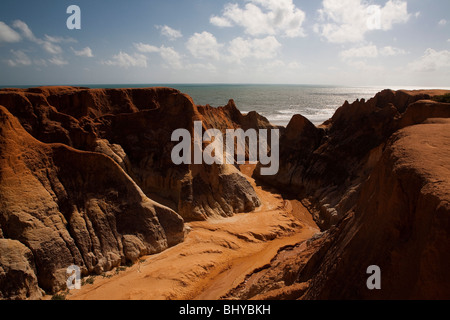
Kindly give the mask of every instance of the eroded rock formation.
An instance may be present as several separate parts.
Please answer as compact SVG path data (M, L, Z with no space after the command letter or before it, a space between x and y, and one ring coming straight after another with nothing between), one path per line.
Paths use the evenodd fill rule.
M39 290L32 252L24 245L18 241L7 239L0 239L0 299L40 299L43 293Z
M316 129L302 116L295 116L281 140L281 169L277 176L263 178L279 187L295 191L300 198L304 197L325 231L307 242L280 251L268 267L250 276L247 281L251 286L243 283L230 293L231 297L271 299L448 299L450 295L450 259L448 255L450 216L450 104L435 102L429 99L440 92L414 92L385 90L367 102L345 103L328 122ZM369 290L367 268L373 264L381 268L381 290Z
M441 91L400 91L384 90L368 101L362 100L350 104L346 102L329 121L317 128L305 118L299 115L292 119L280 141L280 170L276 176L258 176L258 170L254 171L257 178L300 197L309 208L322 228L327 229L338 222L356 203L361 186L380 159L386 143L393 133L405 127L421 123L429 118L450 117L450 110L447 105L429 100L432 95L442 93Z
M61 144L43 144L30 136L4 107L0 107L1 142L0 193L2 199L0 221L3 237L20 241L31 250L36 267L40 287L49 292L63 288L65 284L67 267L73 264L83 267L85 273L100 273L129 260L134 261L137 257L133 252L137 245L140 249L139 255L155 253L165 249L171 244L177 243L184 238L183 219L173 211L147 198L130 177L110 158L98 153L79 151ZM126 241L127 235L133 236L133 243Z
M50 293L63 289L67 278L66 269L73 264L80 266L84 275L103 272L129 261L133 262L143 255L157 253L184 240L184 220L202 220L212 216L230 216L238 212L250 212L261 204L251 185L234 165L174 165L171 159L171 151L175 143L170 140L173 130L184 128L192 132L194 120L202 121L204 130L213 126L235 128L250 125L271 125L258 115L242 116L232 102L224 108L197 107L190 97L172 89L162 88L109 90L66 87L43 87L28 89L0 89L0 237L28 249L22 261L17 261L9 246L2 246L2 278L16 279L17 291L0 286L5 298L38 298L41 288Z
M100 273L128 261L134 262L143 255L159 252L182 241L185 235L184 222L254 210L261 203L252 186L234 165L174 165L170 157L173 146L171 135L174 130L182 128L192 133L194 121L202 121L204 129L274 129L267 120L255 113L242 115L231 100L225 107L196 106L190 97L168 88L105 90L65 87L0 90L0 298L19 299L38 299L45 292L54 292L65 287L66 269L71 264L81 265L83 274ZM450 295L450 261L448 257L450 220L450 104L432 101L432 96L446 92L430 91L398 91L384 90L368 101L346 102L329 121L317 127L300 115L295 116L284 131L280 141L280 170L276 176L260 176L255 169L255 177L303 201L323 231L307 241L281 249L270 263L250 274L224 297L231 299L448 299ZM380 266L382 274L382 290L368 290L366 269L372 265Z
M175 166L171 159L171 151L175 144L170 138L175 129L186 129L193 133L193 121L202 121L204 129L215 128L223 130L237 128L272 128L268 121L256 114L242 115L231 100L227 106L218 109L207 106L196 106L190 97L176 90L167 88L127 89L93 89L66 87L43 87L23 90L17 89L5 89L0 92L0 105L4 105L12 114L18 118L24 128L39 141L47 143L61 143L79 150L103 153L116 161L147 195L154 196L188 220L201 220L213 215L229 216L236 212L251 211L260 204L252 189L234 166L222 166L214 169L204 166ZM228 189L218 188L217 181L228 183ZM213 198L208 194L215 194Z
M450 119L431 119L425 123L403 129L395 133L389 141L381 158L369 178L364 184L355 207L349 215L349 219L341 223L328 235L333 243L317 264L319 270L318 274L314 275L304 298L313 299L448 299L450 295L450 258L447 253L450 246ZM366 283L368 276L365 272L369 265L378 265L382 272L381 290L368 290Z

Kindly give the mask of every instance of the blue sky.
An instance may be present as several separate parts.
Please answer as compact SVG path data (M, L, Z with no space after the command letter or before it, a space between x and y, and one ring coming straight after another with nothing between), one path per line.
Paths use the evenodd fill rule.
M450 87L450 0L269 0L172 0L160 1L144 0L119 1L51 0L37 1L1 0L0 7L0 85L88 84L155 83L259 83L400 86ZM66 23L70 15L65 12L70 5L78 5L81 10L81 30L68 30Z

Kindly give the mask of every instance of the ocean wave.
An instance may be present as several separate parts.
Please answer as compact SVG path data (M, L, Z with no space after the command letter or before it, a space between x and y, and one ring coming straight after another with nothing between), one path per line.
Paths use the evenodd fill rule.
M328 106L325 108L312 108L312 107L300 109L289 109L275 110L272 112L262 114L270 121L279 124L284 121L284 125L287 125L294 115L299 114L305 117L309 120L315 124L320 124L329 119L333 116L338 107L339 106Z
M276 110L277 113L282 114L294 114L300 112L297 110Z

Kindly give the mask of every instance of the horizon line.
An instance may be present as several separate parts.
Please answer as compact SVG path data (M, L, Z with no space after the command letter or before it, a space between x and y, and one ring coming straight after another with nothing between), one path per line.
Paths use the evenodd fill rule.
M398 90L412 88L419 89L450 89L450 87L444 86L429 86L407 85L347 85L325 84L290 83L219 83L198 83L194 82L190 83L181 83L172 82L166 83L161 83L90 83L56 84L43 84L13 85L0 85L0 89L13 88L17 88L21 89L26 88L49 87L59 86L80 87L86 87L88 88L92 86L105 88L109 88L109 86L113 86L116 88L122 85L126 88L126 86L134 86L131 88L138 88L181 86L220 86L218 85L227 86L297 86L320 87L351 88L374 88Z

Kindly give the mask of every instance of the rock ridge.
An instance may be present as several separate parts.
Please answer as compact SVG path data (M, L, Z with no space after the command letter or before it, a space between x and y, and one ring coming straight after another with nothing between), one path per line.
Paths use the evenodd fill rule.
M307 204L324 231L307 241L278 253L284 259L277 259L262 272L255 273L252 277L260 280L248 287L243 283L233 295L264 299L348 300L448 299L450 295L449 259L447 252L449 247L450 197L450 104L434 101L435 96L449 93L441 90L401 91L384 90L368 101L346 102L329 121L316 128L299 114L293 118L281 140L281 172L274 177L256 177L285 190L289 190ZM381 290L369 290L367 268L373 265L379 266L381 271Z
M222 108L195 105L191 98L175 89L165 88L121 89L93 89L78 87L41 87L26 89L0 89L0 240L0 297L8 299L39 299L44 292L53 293L65 288L67 267L74 264L81 268L82 275L100 274L120 265L136 261L142 256L160 252L183 241L186 233L184 222L253 211L261 204L252 186L235 165L190 165L174 166L170 156L175 142L170 141L172 132L177 129L186 129L193 133L193 121L202 121L204 130L217 126L219 129L272 127L267 120L255 114L243 116L232 102ZM12 284L3 286L5 279L11 279Z

